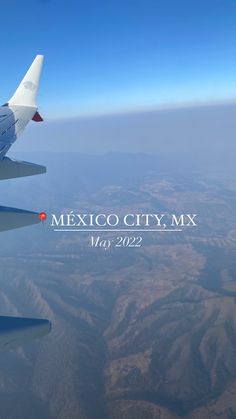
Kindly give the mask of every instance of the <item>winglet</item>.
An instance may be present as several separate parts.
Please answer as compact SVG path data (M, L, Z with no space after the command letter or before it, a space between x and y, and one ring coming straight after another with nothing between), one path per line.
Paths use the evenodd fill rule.
M37 55L27 72L14 94L8 102L9 106L14 105L26 106L33 107L37 108L36 100L37 98L38 88L41 71L44 57L43 55Z

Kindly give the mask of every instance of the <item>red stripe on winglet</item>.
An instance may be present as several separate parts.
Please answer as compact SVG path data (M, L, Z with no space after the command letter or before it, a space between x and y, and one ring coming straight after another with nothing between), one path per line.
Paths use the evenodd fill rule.
M43 119L39 113L37 112L36 112L32 119L33 121L38 122L42 122L43 120Z

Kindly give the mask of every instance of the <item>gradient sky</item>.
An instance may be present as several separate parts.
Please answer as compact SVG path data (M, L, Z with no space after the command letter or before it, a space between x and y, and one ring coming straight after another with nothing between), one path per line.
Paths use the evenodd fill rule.
M36 54L41 53L45 55L45 64L42 78L39 101L40 109L44 116L49 117L113 112L134 109L153 108L188 102L206 102L236 100L236 0L230 0L102 0L9 0L1 3L1 66L0 97L2 102L6 101L10 96Z

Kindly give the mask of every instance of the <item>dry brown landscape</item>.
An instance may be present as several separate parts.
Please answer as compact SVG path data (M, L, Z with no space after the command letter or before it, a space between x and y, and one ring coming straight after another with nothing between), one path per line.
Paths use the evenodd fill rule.
M2 353L0 359L0 418L7 419L29 418L68 419L186 419L215 418L232 419L236 417L236 272L235 199L236 183L229 179L212 177L187 178L183 176L169 176L147 171L135 179L107 179L94 186L89 184L68 191L51 175L50 181L56 194L47 198L53 213L53 202L59 203L61 210L75 209L125 213L129 211L166 212L194 212L199 214L199 226L179 233L145 233L141 249L93 249L88 246L89 234L54 233L48 224L3 234L0 239L4 245L0 258L1 270L0 310L2 315L38 316L50 319L53 326L52 332L40 341L8 353ZM49 187L37 177L38 187L44 196Z

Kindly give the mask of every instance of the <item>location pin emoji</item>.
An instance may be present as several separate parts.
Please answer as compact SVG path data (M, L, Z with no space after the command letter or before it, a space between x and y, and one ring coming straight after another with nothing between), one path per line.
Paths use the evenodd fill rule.
M39 219L43 222L46 220L47 216L48 215L44 212L40 212L38 216L39 216Z

